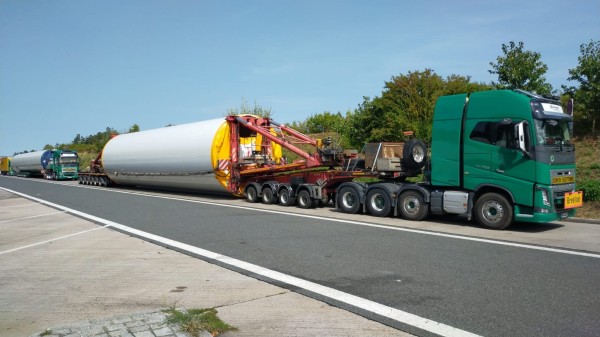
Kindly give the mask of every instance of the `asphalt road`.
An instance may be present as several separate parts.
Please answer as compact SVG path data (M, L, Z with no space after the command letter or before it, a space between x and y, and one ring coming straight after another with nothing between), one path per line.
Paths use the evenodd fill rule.
M304 279L483 336L600 336L600 258L479 242L401 231L390 228L370 227L315 218L299 217L278 213L271 213L139 195L120 193L125 190L79 188L77 184L54 184L43 181L1 177L0 186L151 233ZM426 333L363 311L347 308L420 336ZM227 203L230 199L223 197L218 202ZM275 208L293 212L295 208Z

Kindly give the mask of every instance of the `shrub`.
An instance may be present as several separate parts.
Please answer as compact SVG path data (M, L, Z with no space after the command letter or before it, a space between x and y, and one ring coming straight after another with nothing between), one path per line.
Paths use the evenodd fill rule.
M579 182L577 186L579 190L582 190L584 194L584 201L600 201L600 181L596 180L584 180L580 182Z

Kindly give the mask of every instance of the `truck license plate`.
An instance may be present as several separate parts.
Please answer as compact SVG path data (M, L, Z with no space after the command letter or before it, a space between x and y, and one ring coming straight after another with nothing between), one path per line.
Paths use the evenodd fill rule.
M583 195L582 191L577 191L573 192L565 193L565 208L568 209L577 207L581 207L583 204Z

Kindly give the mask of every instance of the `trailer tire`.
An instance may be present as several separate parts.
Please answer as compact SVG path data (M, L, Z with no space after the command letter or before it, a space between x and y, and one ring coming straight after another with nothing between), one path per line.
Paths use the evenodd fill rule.
M360 201L360 197L358 193L354 188L346 186L346 187L341 188L337 196L337 200L338 208L342 209L345 213L354 214L358 213L361 205Z
M277 199L272 189L267 187L268 188L263 189L262 194L262 199L263 203L268 204L273 204L277 202Z
M295 197L291 197L291 191L286 188L283 189L279 191L278 197L279 203L283 206L290 206L294 205L295 201Z
M384 190L380 188L375 188L368 192L366 202L366 207L369 213L374 216L380 217L384 217L389 215L392 208L392 203L391 198L388 193Z
M491 192L484 194L478 198L475 204L475 220L482 226L491 229L502 230L510 226L513 220L513 210L511 205L503 195Z
M305 189L300 191L299 190L297 197L297 203L298 207L305 209L308 209L313 208L316 206L312 199L309 191Z
M414 190L407 190L401 194L398 201L398 205L401 216L405 219L415 221L420 221L426 218L429 214L429 207L425 202L422 193Z
M248 202L255 203L258 201L258 193L256 187L252 186L249 186L246 190L246 199Z
M421 140L415 139L409 139L405 144L403 148L403 157L401 161L403 165L409 169L414 170L419 170L425 166L426 159L427 149L425 145Z

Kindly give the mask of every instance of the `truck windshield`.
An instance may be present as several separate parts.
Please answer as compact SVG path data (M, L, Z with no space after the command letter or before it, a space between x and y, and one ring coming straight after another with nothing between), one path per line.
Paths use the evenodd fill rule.
M74 156L69 156L71 157L60 157L59 162L59 164L66 165L68 165L73 164L71 165L77 164L77 162L78 158Z
M550 145L554 146L559 145L572 145L573 124L571 120L567 119L535 119L536 137L538 145Z

